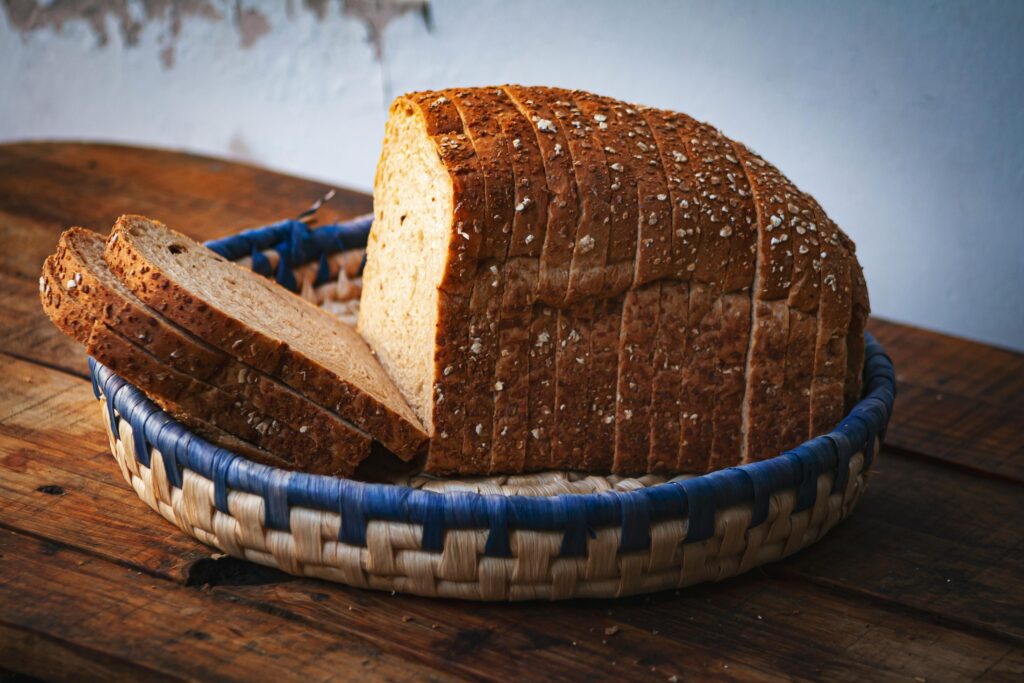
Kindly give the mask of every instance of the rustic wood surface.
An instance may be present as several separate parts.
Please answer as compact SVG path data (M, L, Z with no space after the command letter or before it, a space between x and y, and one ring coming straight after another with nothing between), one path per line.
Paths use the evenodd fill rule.
M153 514L125 484L109 452L80 347L61 336L44 317L37 300L39 266L64 228L77 224L105 232L120 213L144 213L204 240L295 215L328 189L325 185L199 156L106 145L45 143L0 146L0 483L0 681L21 674L56 680L116 679L361 680L542 679L689 680L693 679L1022 680L1024 671L1024 355L876 319L870 325L896 363L900 395L885 447L856 513L820 543L790 559L715 585L622 600L513 604L472 604L369 592L291 576L217 555ZM368 211L369 197L344 190L325 207L323 221Z

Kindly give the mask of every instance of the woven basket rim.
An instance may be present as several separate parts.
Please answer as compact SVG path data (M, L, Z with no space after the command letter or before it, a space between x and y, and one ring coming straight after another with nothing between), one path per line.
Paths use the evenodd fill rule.
M422 490L399 484L365 482L280 469L254 462L203 440L156 406L138 389L92 358L88 360L94 393L105 396L111 424L118 439L116 413L130 423L138 453L148 453L144 441L154 445L174 466L167 468L170 481L179 485L183 467L214 481L216 507L227 509L227 490L239 490L264 497L266 521L270 528L289 529L289 508L298 506L342 512L342 539L364 545L366 521L373 519L423 524L424 547L440 547L447 529L516 529L566 532L566 543L585 546L588 528L622 525L622 550L645 545L650 524L661 520L689 518L688 542L712 536L716 510L752 501L754 527L767 516L770 496L786 488L797 488L796 512L814 505L819 474L834 473L833 492L846 485L851 457L863 452L865 472L870 466L877 437L881 439L892 411L896 388L893 364L876 339L866 332L863 398L834 430L769 459L633 490L534 496L457 491L443 492ZM320 259L333 252L364 247L372 216L312 230L299 220L287 221L206 243L211 249L232 261L253 255L253 269L271 275L257 257L261 250L272 248L280 254L276 281L288 287L291 268ZM505 533L491 534L499 545ZM506 549L494 547L494 555Z

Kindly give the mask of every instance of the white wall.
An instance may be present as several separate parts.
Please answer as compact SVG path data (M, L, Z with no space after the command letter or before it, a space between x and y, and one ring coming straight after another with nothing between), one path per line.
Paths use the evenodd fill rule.
M613 2L509 2L431 1L432 30L418 11L408 11L387 24L379 62L364 19L374 0L264 2L220 0L179 0L180 32L166 13L149 18L136 0L128 17L110 13L100 23L109 37L104 46L67 0L40 1L32 14L13 14L16 3L5 0L0 11L0 140L39 138L104 139L182 148L232 157L360 188L370 187L389 97L410 89L509 82L540 83L590 89L625 99L688 111L752 146L815 196L858 243L876 314L1024 350L1024 3L1016 2ZM126 42L120 24L138 24L138 37Z

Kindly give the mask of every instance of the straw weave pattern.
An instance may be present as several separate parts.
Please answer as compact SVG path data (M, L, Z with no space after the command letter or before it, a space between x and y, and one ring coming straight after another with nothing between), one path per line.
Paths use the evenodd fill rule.
M185 468L181 488L170 485L159 450L151 449L148 468L136 456L131 423L119 417L118 438L110 425L104 397L100 401L112 452L125 479L147 505L188 534L230 555L301 576L315 577L361 587L430 596L480 600L562 599L575 597L606 598L682 587L706 581L720 580L783 558L815 542L849 514L865 487L862 453L853 456L845 489L833 493L833 474L819 475L815 504L794 514L795 490L789 489L770 495L768 516L762 524L749 528L752 507L740 504L716 512L713 537L696 543L685 543L688 519L652 523L650 549L622 555L618 526L594 530L585 557L558 557L563 532L520 530L511 532L512 557L485 556L486 529L449 529L441 553L423 551L421 525L379 520L367 522L365 548L340 542L341 515L337 512L294 506L289 510L290 532L266 527L263 497L237 490L228 492L228 514L215 508L213 481ZM560 494L569 495L591 492L593 476L589 485L561 487ZM495 485L490 492L507 496L511 490ZM566 482L572 478L563 473L550 477ZM443 493L443 483L435 480L433 489ZM451 487L465 490L464 481Z

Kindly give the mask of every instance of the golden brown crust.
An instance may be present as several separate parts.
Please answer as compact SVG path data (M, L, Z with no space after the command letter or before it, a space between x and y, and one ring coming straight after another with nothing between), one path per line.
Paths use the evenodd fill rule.
M269 417L302 432L303 440L310 439L325 451L334 451L346 457L366 456L369 452L369 438L339 417L290 390L272 378L245 366L164 319L132 295L108 269L103 258L104 240L97 234L81 228L71 228L61 235L56 253L47 259L46 266L57 280L65 284L65 295L84 312L78 318L86 323L101 324L164 365L184 375L224 391L241 404L264 413ZM88 343L89 333L71 329L71 335L83 344ZM62 319L65 329L76 324L74 316ZM72 279L77 285L68 291L66 285Z
M753 302L753 326L746 369L747 385L744 401L744 430L743 461L758 460L778 454L783 445L778 423L778 407L784 396L785 380L785 364L788 346L790 310L788 300L793 268L793 258L787 204L792 198L780 173L742 144L733 143L750 183L758 218L757 277Z
M70 277L57 266L58 260L51 256L44 265L44 288L40 295L44 310L59 329L85 345L89 354L144 392L160 406L188 424L207 424L252 446L257 454L288 453L288 458L275 456L275 464L317 473L340 475L350 474L361 459L369 455L369 439L360 444L356 439L340 443L333 453L319 446L310 437L267 415L241 399L162 363L156 358L115 331L92 313L92 300L97 290L96 280L84 274L80 278ZM76 286L68 289L68 282L76 282Z
M493 472L522 471L526 464L528 437L530 427L530 328L534 301L539 283L539 259L546 229L548 199L543 164L532 127L501 88L489 89L494 114L504 136L506 152L510 160L513 183L513 215L503 276L505 281L499 326L499 349L495 367L494 388L493 448L491 466Z
M573 100L571 92L552 88L529 88L531 99L555 115L554 123L564 134L565 148L556 148L556 156L566 157L575 177L579 210L574 237L568 284L564 307L559 309L556 360L556 401L554 433L552 466L590 470L597 449L590 435L597 429L596 388L592 379L595 374L591 345L595 318L596 297L605 289L605 266L610 218L608 197L609 185L603 152L595 145L589 123Z
M117 220L104 255L109 267L130 290L151 308L222 351L274 377L360 427L400 456L414 457L426 439L419 422L357 334L324 311L295 297L255 274L227 262L185 236L149 219L128 216ZM343 376L311 355L291 347L266 328L263 322L251 324L235 316L244 314L252 322L261 316L259 311L280 305L293 306L302 312L303 324L333 337L337 348L351 354L352 372L361 372L364 376ZM203 278L216 278L223 272L225 288L212 294L191 281L180 281L167 269L188 270L190 263ZM216 304L231 298L230 285L251 291L247 305L263 307L242 312L237 302L230 313L222 310ZM296 332L286 330L294 339Z
M838 228L826 217L818 228L820 250L817 261L821 290L814 354L814 367L810 398L810 434L821 434L834 428L843 417L845 385L847 370L847 337L851 326L852 304L852 286L851 259L840 241Z
M469 311L468 364L463 390L474 399L466 403L462 451L463 461L475 470L490 469L493 465L494 432L493 427L495 401L497 397L495 373L500 347L500 331L503 293L507 275L505 268L514 210L514 180L505 138L496 114L498 101L487 89L455 89L443 91L445 95L453 101L463 122L463 128L474 147L484 188L483 233Z

